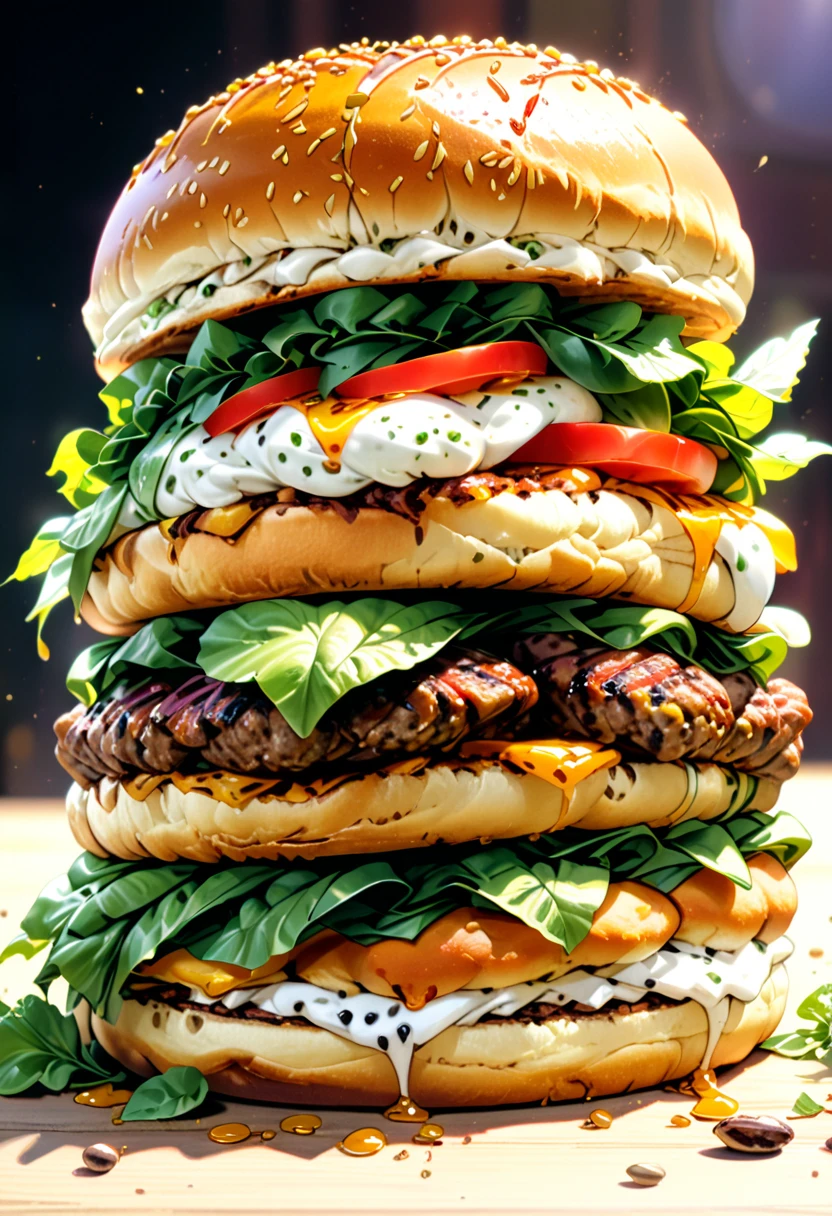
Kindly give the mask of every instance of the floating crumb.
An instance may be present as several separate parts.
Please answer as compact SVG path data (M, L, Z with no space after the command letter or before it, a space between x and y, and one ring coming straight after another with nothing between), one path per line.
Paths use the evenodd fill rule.
M409 1158L408 1150L404 1149L394 1156L393 1161L400 1161L405 1160Z
M145 1192L144 1188L143 1188L137 1187L139 1188L135 1188L135 1193L138 1194L145 1194Z
M465 1144L470 1144L472 1141L472 1137L469 1135L467 1135L463 1138L462 1143Z
M823 948L815 947L809 950L809 956L812 958L819 958L823 957L824 952Z
M431 1176L431 1171L427 1169L423 1169L421 1172L421 1177L423 1178L427 1178Z
M756 169L753 171L756 172L767 164L769 159L768 155L764 155L761 156Z

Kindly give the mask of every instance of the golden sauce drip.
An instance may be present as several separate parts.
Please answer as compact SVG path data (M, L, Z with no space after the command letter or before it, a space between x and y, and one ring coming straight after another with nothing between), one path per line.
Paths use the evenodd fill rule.
M620 761L621 753L594 742L574 743L554 738L513 742L498 739L470 741L459 748L460 757L466 758L474 756L491 757L523 769L561 789L563 794L562 818L578 784L597 770L611 767Z
M367 1156L374 1155L387 1145L388 1141L384 1133L380 1130L364 1126L350 1133L335 1146L346 1155L357 1156Z
M609 1112L603 1109L596 1109L591 1112L583 1127L588 1129L592 1128L602 1130L606 1130L612 1125L613 1117Z
M271 1129L266 1129L260 1133L260 1138L264 1141L269 1141L273 1140L276 1136L276 1132Z
M320 1117L314 1114L300 1113L287 1116L280 1123L280 1130L286 1133L301 1135L310 1135L323 1125Z
M444 1134L444 1128L438 1124L428 1122L422 1125L418 1132L412 1138L413 1142L419 1144L431 1144L437 1142Z
M365 416L379 407L379 400L344 400L329 398L307 406L304 411L311 430L329 459L339 466L344 446L355 425ZM302 403L286 402L298 408Z
M691 1120L686 1116L677 1114L671 1117L670 1122L670 1126L677 1127L687 1127L691 1125Z
M208 1138L217 1144L231 1144L243 1142L251 1137L252 1133L249 1125L233 1122L215 1126L208 1131Z
M721 1092L716 1086L716 1077L712 1070L696 1069L689 1085L698 1100L690 1113L697 1119L718 1121L735 1113L739 1108L739 1103L728 1095Z
M406 1096L400 1096L396 1103L387 1109L384 1114L387 1119L397 1122L424 1123L429 1117L429 1113L417 1105L413 1100Z
M121 1125L125 1122L123 1119L115 1115L111 1118L111 1123L116 1126Z
M106 1108L126 1104L132 1095L133 1091L128 1089L113 1089L111 1082L76 1094L74 1098L75 1103L100 1108Z

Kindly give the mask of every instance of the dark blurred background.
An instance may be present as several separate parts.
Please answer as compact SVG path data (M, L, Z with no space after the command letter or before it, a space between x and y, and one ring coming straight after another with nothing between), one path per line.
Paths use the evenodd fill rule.
M832 362L832 0L554 0L295 0L177 0L153 11L85 0L80 5L30 3L17 6L5 41L14 76L4 102L13 157L5 197L12 277L3 295L6 307L4 462L5 522L0 535L0 570L9 573L40 522L67 507L43 474L64 431L105 422L90 350L80 315L99 232L132 167L189 106L271 59L360 37L402 39L411 34L497 36L555 46L635 79L689 119L691 127L714 153L730 180L756 252L758 279L748 318L732 345L739 355L813 315L826 318L792 406L777 408L778 429L804 429L814 437L832 440L832 421L826 398ZM52 758L51 720L72 702L62 683L72 657L95 637L85 626L74 627L66 604L54 612L46 630L53 657L47 665L36 657L34 627L22 621L36 594L35 583L7 585L0 600L3 635L0 791L12 795L61 795L68 781ZM832 758L832 628L832 588L828 552L832 539L832 459L822 458L792 481L773 486L764 505L786 519L797 535L800 570L782 578L775 600L803 610L816 629L812 651L794 651L783 672L806 687L816 714L808 745L811 759Z

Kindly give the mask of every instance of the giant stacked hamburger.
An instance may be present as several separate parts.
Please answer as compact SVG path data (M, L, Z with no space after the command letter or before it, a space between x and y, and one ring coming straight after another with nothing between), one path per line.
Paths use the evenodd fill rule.
M789 475L819 448L791 435L759 436L796 380L813 327L765 347L735 372L724 342L743 320L752 285L752 255L728 184L683 120L629 81L549 48L416 37L402 44L358 43L267 66L192 110L133 171L102 236L86 310L110 425L67 437L55 462L76 515L46 525L16 574L47 572L35 617L68 595L83 618L107 636L76 660L67 683L81 703L57 721L58 759L73 779L67 810L83 855L37 902L23 925L35 948L49 946L42 982L63 975L107 1050L139 1074L194 1064L220 1092L280 1101L455 1106L607 1095L742 1059L781 1017L795 889L787 871L809 844L801 824L774 809L781 783L797 772L810 711L802 691L773 672L804 631L797 615L767 608L776 573L795 568L790 531L757 504L767 481Z

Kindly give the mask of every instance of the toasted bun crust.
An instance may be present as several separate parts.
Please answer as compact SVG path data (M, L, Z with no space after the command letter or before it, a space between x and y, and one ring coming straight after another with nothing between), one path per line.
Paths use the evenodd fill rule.
M712 819L739 805L746 811L771 809L776 801L780 784L764 777L757 782L720 766L646 762L621 764L589 775L580 782L565 808L561 789L534 775L511 772L497 763L471 760L463 765L437 763L416 774L374 774L350 780L327 792L300 802L271 797L251 800L244 807L228 805L205 791L178 789L173 780L165 780L140 801L117 782L104 781L86 791L74 782L66 798L70 826L80 846L99 856L170 861L182 857L198 861L303 858L422 847L440 843L456 844L484 838L503 839L576 825L599 831L643 822L659 828L686 819Z
M136 167L104 228L84 316L105 378L151 352L187 348L192 329L207 317L225 317L270 303L359 282L403 282L440 277L459 279L545 279L569 295L635 299L651 310L683 315L690 335L725 340L742 320L753 285L753 257L731 190L711 155L683 122L631 82L554 50L442 37L311 51L294 62L271 63L188 112L178 129L161 136L151 154ZM511 237L541 237L545 252L535 260L507 242ZM179 303L153 320L139 318L164 295ZM388 252L385 243L418 236L421 244ZM212 274L213 295L197 286Z
M692 1000L637 1012L560 1016L539 1024L509 1020L449 1028L415 1052L410 1096L428 1109L585 1099L659 1085L687 1075L702 1063L709 1027L704 1008ZM398 1098L395 1076L387 1057L319 1029L293 1024L270 1024L177 1009L155 1002L126 1001L115 1027L93 1016L94 1033L105 1049L130 1069L145 1076L179 1065L194 1065L206 1074L212 1090L237 1097L279 1103L384 1107ZM710 1062L716 1067L739 1062L775 1029L783 1013L787 992L785 968L779 963L755 1000L747 1004L731 998L728 1021Z
M85 621L105 633L130 633L142 620L166 614L274 597L419 588L491 588L553 592L598 598L612 596L654 606L683 610L691 616L740 631L751 627L763 607L754 595L748 603L737 599L743 576L714 551L700 584L695 578L695 548L690 535L671 506L616 488L590 492L538 491L525 498L504 491L488 499L460 504L439 496L428 501L416 527L404 517L376 508L362 508L351 523L332 509L273 505L255 515L236 536L229 538L198 530L172 542L156 523L121 537L100 558L91 576L81 610Z

